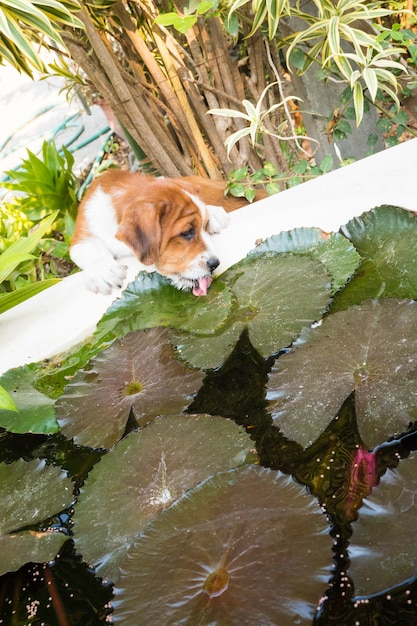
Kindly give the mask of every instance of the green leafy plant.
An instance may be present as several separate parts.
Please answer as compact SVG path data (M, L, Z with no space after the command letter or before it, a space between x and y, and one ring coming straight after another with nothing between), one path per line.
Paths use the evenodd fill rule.
M250 35L252 35L263 25L266 19L268 26L268 35L271 40L275 37L278 29L280 20L282 17L291 15L293 9L289 0L279 0L275 3L270 0L235 0L232 4L229 11L229 24L233 22L233 17L239 10L250 2L253 14L253 21Z
M378 40L382 42L392 41L406 51L408 55L407 62L412 68L417 69L417 33L409 28L402 28L400 23L395 23L389 28L379 25L377 27L379 31Z
M16 68L32 77L34 69L41 72L46 71L46 67L38 52L39 46L48 47L48 41L59 47L65 47L59 29L66 25L78 28L83 28L83 24L73 13L80 8L77 0L44 0L32 2L28 0L8 0L0 5L0 64L6 61Z
M323 159L320 165L313 165L307 160L300 160L293 167L290 173L278 171L274 164L268 162L260 169L250 173L249 167L245 166L231 171L228 177L227 191L232 195L236 197L245 197L250 203L254 200L256 193L256 187L260 186L264 187L269 194L273 195L284 189L293 187L305 181L321 175L331 170L333 166L333 160L330 154Z
M271 132L265 124L265 119L279 108L284 106L286 102L301 99L294 96L284 98L281 102L273 104L267 109L263 110L263 102L269 89L277 83L270 83L263 91L255 106L249 100L243 99L242 104L246 111L245 113L241 111L233 109L209 109L208 114L224 117L236 118L244 120L250 124L240 129L228 137L225 143L227 150L227 156L230 157L230 152L237 142L248 135L254 148L263 135L269 135L282 141L287 141L294 138L279 134L279 128L277 132Z
M72 59L70 65L59 59L53 70L70 78L72 74L92 91L104 98L135 145L141 149L140 160L148 163L162 175L173 176L198 172L213 178L226 177L230 170L247 165L254 171L268 160L283 170L289 154L298 146L285 109L273 111L273 118L263 129L266 142L253 148L248 142L249 132L236 142L229 161L224 142L242 128L242 118L231 117L228 121L207 118L208 109L238 109L244 99L256 106L268 82L290 77L287 70L292 68L301 75L314 63L328 83L313 79L313 94L323 92L332 81L343 81L353 90L356 121L362 120L362 100L374 94L377 81L377 107L380 93L392 103L404 87L406 72L393 64L400 62L403 67L415 67L416 51L412 28L414 16L408 21L410 28L380 30L392 21L398 20L405 25L405 2L398 2L388 8L382 2L356 3L351 0L312 2L308 6L283 0L237 0L226 3L212 0L159 3L150 0L138 9L138 4L98 0L79 5L74 1L47 0L43 3L12 0L5 9L0 29L5 37L26 22L28 26L16 35L18 41L24 36L29 47L5 46L0 59L26 69L41 60L33 58L37 47L48 38L44 35L46 15L59 43L58 57L67 57L61 42L67 47ZM269 91L266 109L285 98L277 85ZM314 98L308 97L302 111L328 117L329 110L315 111ZM310 132L326 154L333 148L327 146L327 137L319 130ZM352 157L361 158L366 148L358 147ZM360 68L345 54L354 54L362 64ZM265 129L282 137L278 140L265 136ZM407 84L406 89L415 90L415 81ZM406 51L399 60L396 48ZM82 69L72 71L72 62ZM132 82L131 76L142 77Z
M156 23L162 26L172 26L179 32L183 34L187 33L196 23L199 16L206 15L215 8L217 4L217 0L202 0L204 1L190 2L188 7L184 6L184 11L183 15L178 12L167 12L156 17L155 22Z
M399 62L391 58L403 51L398 48L388 48L374 55L372 48L368 48L365 55L360 48L357 53L339 53L333 57L342 74L349 82L352 91L357 127L361 123L364 112L364 85L368 93L370 100L375 103L379 90L389 95L394 103L400 108L400 104L397 94L399 88L398 79L395 71L407 73L406 68Z
M57 212L50 215L40 222L36 228L26 237L22 237L6 249L0 256L0 287L19 266L27 261L32 261L36 258L32 253L40 243L44 235L49 231L57 216ZM5 311L59 281L57 278L31 283L15 291L8 293L0 293L0 313Z
M381 1L365 4L351 0L339 0L335 5L329 0L313 0L318 15L310 14L297 9L294 14L306 22L307 28L289 37L286 41L289 45L286 59L290 59L292 53L296 47L303 49L303 44L313 43L312 47L308 48L302 70L305 71L320 57L322 67L329 67L329 60L342 53L342 42L346 42L352 46L355 53L359 55L362 51L362 46L378 53L383 50L381 42L373 35L358 27L358 20L374 20L395 13L385 7ZM344 65L342 61L339 68L343 72Z
M339 0L336 4L328 0L313 0L316 11L311 13L304 12L299 5L289 6L284 2L272 5L264 1L252 2L252 9L255 15L251 34L261 27L264 21L268 19L268 33L270 38L275 37L278 30L280 17L287 15L305 22L307 27L281 39L279 45L285 51L288 66L294 68L299 74L303 74L315 63L319 63L322 79L332 78L346 83L351 91L356 123L358 127L363 119L366 97L374 105L385 93L396 106L398 112L400 105L397 93L403 89L400 79L409 75L407 63L402 61L401 57L407 50L410 55L408 62L411 67L415 64L417 57L417 48L414 31L401 31L399 25L392 29L386 29L378 36L377 26L374 33L370 33L360 27L361 22L373 22L396 13L379 1L366 4L354 2L354 0ZM226 141L227 147L232 146L246 133L242 130L231 135ZM250 0L238 0L231 5L230 14L234 14ZM343 129L341 121L339 138L345 137L351 130ZM265 134L266 129L258 123L256 129ZM392 38L398 46L392 47L389 42ZM249 113L245 100L243 104ZM255 118L252 113L252 127ZM237 115L230 112L231 118Z
M44 218L54 214L54 219L41 238L37 240L38 254L34 257L25 257L26 264L19 264L19 269L8 273L8 283L3 282L2 291L11 291L36 281L68 274L74 267L69 257L69 244L74 227L78 201L77 200L78 180L73 171L74 157L63 145L60 152L53 141L43 141L41 158L28 150L28 157L23 160L19 169L6 172L8 179L0 182L0 187L17 194L12 200L4 199L0 208L2 223L0 230L0 250L6 251L9 246L23 236L28 236L32 228Z
M62 221L55 226L59 227L65 226L67 240L70 238L77 209L77 197L78 181L73 171L74 158L70 151L63 146L59 150L54 141L43 141L41 157L27 149L28 157L24 159L18 169L6 171L8 179L0 183L1 187L24 195L19 201L19 207L31 221L36 222L53 212L58 211L58 219Z

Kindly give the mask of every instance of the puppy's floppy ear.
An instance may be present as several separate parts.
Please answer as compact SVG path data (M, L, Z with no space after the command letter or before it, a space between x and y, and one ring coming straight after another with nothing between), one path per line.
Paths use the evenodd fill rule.
M158 259L160 246L161 236L160 213L165 209L151 203L147 203L138 210L137 208L130 213L129 218L125 219L117 231L116 238L122 241L131 248L139 260L146 265L151 265Z

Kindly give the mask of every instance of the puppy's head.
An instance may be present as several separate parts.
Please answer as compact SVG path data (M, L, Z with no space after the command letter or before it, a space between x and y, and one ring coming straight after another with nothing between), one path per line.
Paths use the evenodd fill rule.
M152 266L161 274L168 277L177 288L184 290L192 290L195 295L205 295L211 282L211 274L220 263L210 245L210 237L207 231L208 223L207 207L198 199L198 190L190 185L186 185L186 190L168 179L155 179L144 183L143 187L128 191L115 200L119 203L120 224L116 237L131 248L142 263L148 266Z

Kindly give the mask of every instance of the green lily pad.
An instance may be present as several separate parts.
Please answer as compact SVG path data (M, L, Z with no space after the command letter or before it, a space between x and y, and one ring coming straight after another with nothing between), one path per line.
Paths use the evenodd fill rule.
M284 231L265 240L252 254L257 254L267 252L278 252L282 253L289 252L308 254L311 258L315 258L323 263L332 279L332 293L343 287L355 271L360 261L360 256L351 242L339 233L327 233L317 228L297 228L290 231Z
M36 388L56 398L61 395L67 380L83 367L102 350L110 346L115 340L133 331L162 326L166 327L171 326L192 332L214 333L227 317L231 307L231 293L221 280L215 280L209 290L207 296L198 298L189 293L180 292L171 285L168 280L156 273L142 272L126 289L121 297L113 303L98 323L96 332L89 340L69 353L58 367L50 366L37 374Z
M414 213L397 207L387 206L382 206L353 219L346 225L341 228L341 232L350 239L362 257L374 263L380 278L382 291L385 297L411 298L417 298L417 221Z
M417 302L388 299L379 301L369 301L329 316L319 328L305 330L297 344L290 353L281 356L276 362L268 384L269 397L272 401L270 407L275 423L285 436L296 441L306 448L314 441L336 415L340 407L351 392L355 390L357 422L362 439L368 447L373 447L385 441L388 437L406 431L410 421L417 419Z
M249 256L225 272L222 278L232 291L235 301L232 311L223 327L212 336L187 335L175 331L171 333L172 340L177 346L181 358L195 367L212 368L221 365L232 350L244 328L248 326L250 342L261 355L266 357L289 345L296 338L303 327L321 318L329 302L330 290L330 281L323 264L307 256L263 253Z
M129 334L118 340L92 360L86 367L79 371L65 389L64 393L56 403L56 416L64 435L73 439L76 444L98 448L103 447L110 448L123 436L131 411L138 424L146 423L158 415L179 413L189 405L202 383L203 375L200 371L187 369L173 357L172 347L168 340L167 330L163 328L153 328Z
M124 439L98 463L90 473L75 508L74 520L75 544L86 560L97 568L97 573L114 581L119 578L119 565L134 537L145 525L186 491L219 470L229 469L245 463L249 458L257 458L252 452L253 444L247 434L233 422L220 417L185 415L159 418L142 430L132 433Z
M150 624L194 624L215 626L253 624L268 626L280 624L311 624L320 595L325 591L331 563L331 549L326 520L313 498L290 478L282 474L258 467L248 467L217 474L186 494L145 529L130 550L124 563L114 609L116 623L135 626L139 623Z
M26 366L19 368L10 370L0 377L0 385L4 387L14 400L19 412L8 410L0 410L0 426L11 432L18 433L25 433L29 432L38 434L53 433L58 431L59 427L55 419L54 400L36 390L33 386L34 371L32 366Z
M350 566L348 573L353 580L356 595L368 595L380 592L415 576L417 568L417 544L415 540L415 527L417 512L417 453L412 453L407 459L403 459L395 470L390 470L382 477L379 485L373 489L372 494L364 500L364 505L359 511L359 519L353 526L353 534L349 550Z
M73 500L73 486L71 481L61 469L46 465L44 461L35 460L28 462L20 460L9 465L0 463L0 498L1 502L0 513L0 574L16 570L29 561L38 562L47 562L54 558L67 538L64 534L52 531L27 530L29 526L33 526L69 507Z
M143 272L124 291L121 298L114 302L100 321L97 328L96 337L103 337L111 333L118 337L122 336L131 331L158 326L172 326L187 331L201 333L211 333L223 323L229 312L231 304L231 296L229 292L221 281L214 281L205 297L198 298L189 293L182 292L172 286L168 280L156 273Z
M369 259L363 259L360 264L349 283L340 291L336 294L329 311L332 313L346 309L353 305L360 304L366 300L384 296L385 284L375 263Z

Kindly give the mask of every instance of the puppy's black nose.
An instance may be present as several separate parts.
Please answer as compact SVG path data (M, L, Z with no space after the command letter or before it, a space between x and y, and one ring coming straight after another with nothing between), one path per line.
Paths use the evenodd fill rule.
M207 262L208 269L209 269L211 273L219 266L220 262L220 260L216 257L211 257Z

